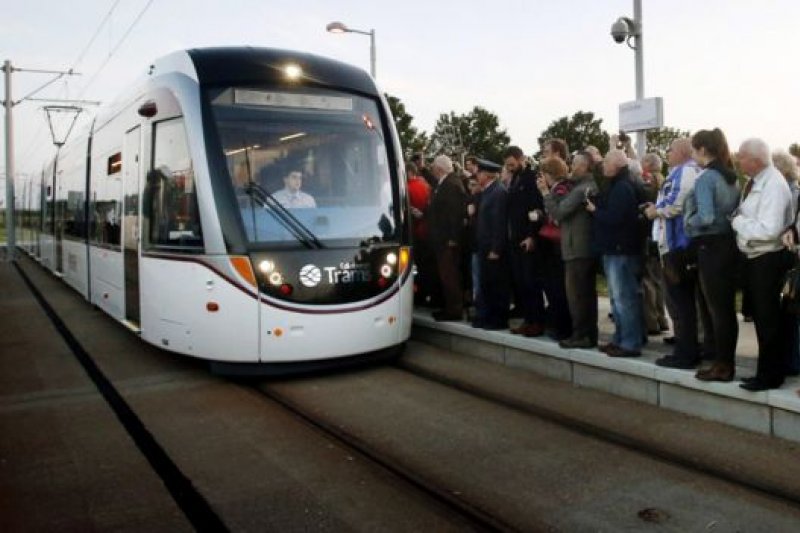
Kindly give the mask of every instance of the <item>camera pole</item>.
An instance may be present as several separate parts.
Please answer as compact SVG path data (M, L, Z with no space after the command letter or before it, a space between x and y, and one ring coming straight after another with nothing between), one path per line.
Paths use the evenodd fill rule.
M641 101L644 97L643 52L642 5L641 7L641 0L634 0L634 16L633 18L635 26L638 30L633 36L634 42L636 89L636 99ZM646 131L638 131L636 134L636 150L640 161L646 152Z

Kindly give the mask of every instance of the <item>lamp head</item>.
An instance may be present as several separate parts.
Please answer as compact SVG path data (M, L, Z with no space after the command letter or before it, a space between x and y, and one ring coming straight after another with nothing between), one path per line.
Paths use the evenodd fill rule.
M326 27L326 31L333 33L344 33L348 31L347 26L341 22L336 21L329 23Z

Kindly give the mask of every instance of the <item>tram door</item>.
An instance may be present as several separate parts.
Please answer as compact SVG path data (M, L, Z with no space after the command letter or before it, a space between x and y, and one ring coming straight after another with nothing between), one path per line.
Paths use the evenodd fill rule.
M125 295L125 320L138 327L140 321L139 258L140 227L139 222L139 189L141 128L138 126L126 133L124 141L122 161L123 181L123 218L122 222Z

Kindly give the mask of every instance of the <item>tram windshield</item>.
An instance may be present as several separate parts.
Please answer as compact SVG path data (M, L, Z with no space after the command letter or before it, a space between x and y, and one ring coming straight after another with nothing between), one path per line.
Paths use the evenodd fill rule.
M308 89L292 91L246 88L227 88L210 91L210 100L230 179L250 244L306 245L312 243L317 247L351 246L396 240L398 232L397 213L382 121L375 101L355 95Z

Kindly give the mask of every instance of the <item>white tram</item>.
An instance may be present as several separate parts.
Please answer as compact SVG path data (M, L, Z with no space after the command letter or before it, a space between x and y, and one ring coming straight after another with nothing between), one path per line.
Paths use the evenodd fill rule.
M271 49L218 48L181 51L154 62L143 80L127 96L99 113L89 130L67 142L37 180L21 183L17 193L18 243L97 307L163 349L212 361L212 368L226 372L284 369L300 362L304 367L396 352L409 337L413 299L405 180L399 143L387 103L370 77L360 69L312 55Z

